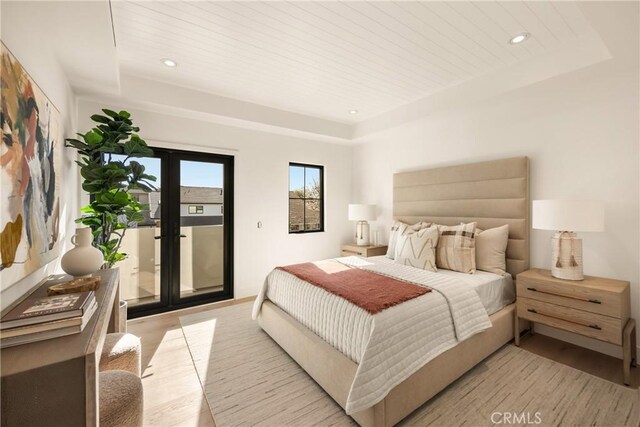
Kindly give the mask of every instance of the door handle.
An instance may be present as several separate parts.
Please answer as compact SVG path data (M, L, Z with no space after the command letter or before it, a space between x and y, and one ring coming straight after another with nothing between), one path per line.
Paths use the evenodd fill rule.
M165 235L160 235L158 236L154 236L155 241L156 240L159 240L165 238Z
M187 236L183 234L181 234L177 237L182 238L186 238Z

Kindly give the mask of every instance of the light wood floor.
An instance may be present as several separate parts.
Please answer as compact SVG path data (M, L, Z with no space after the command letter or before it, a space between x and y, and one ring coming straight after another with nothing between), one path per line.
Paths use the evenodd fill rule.
M157 427L164 426L190 426L215 427L215 423L210 409L206 400L179 322L180 317L186 315L253 300L253 297L209 304L163 314L136 319L128 321L128 332L140 337L142 342L142 379L144 394L144 425Z
M128 331L142 338L142 357L144 397L144 416L145 426L215 426L215 422L206 400L179 322L179 317L216 308L249 301L254 298L250 297L239 300L210 304L169 313L128 321ZM622 384L622 362L618 359L551 338L540 334L522 337L520 348L616 383ZM640 381L640 368L633 368L631 387L638 388Z
M622 363L620 359L555 339L541 334L536 333L532 335L526 335L521 338L520 347L526 350L541 356L575 368L582 371L618 384L624 385ZM631 380L630 387L637 389L640 385L640 367L631 368Z

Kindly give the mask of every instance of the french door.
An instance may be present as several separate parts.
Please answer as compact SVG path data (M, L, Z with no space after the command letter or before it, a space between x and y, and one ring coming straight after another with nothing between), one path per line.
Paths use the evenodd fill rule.
M121 299L127 300L129 318L171 310L233 297L233 157L221 155L154 148L154 157L133 160L145 165L147 173L157 176L157 192L134 191L134 195L144 206L144 220L131 226L127 231L120 250L129 256L119 264L121 280Z

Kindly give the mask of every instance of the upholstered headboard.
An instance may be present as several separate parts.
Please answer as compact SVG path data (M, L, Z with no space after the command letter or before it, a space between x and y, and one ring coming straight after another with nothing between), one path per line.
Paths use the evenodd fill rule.
M526 156L506 159L454 166L398 173L394 175L393 212L394 219L412 224L420 220L447 225L453 225L476 221L479 228L486 229L509 224L509 241L507 249L507 271L514 276L529 268L529 231L530 225L529 162Z

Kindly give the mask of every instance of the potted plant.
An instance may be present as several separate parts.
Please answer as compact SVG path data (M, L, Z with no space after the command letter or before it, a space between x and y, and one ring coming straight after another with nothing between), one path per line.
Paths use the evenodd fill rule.
M84 134L77 134L81 139L66 139L66 146L76 148L81 158L76 162L80 167L80 172L83 179L82 188L91 195L91 202L81 209L82 216L75 221L91 228L94 239L93 244L102 252L104 260L103 268L112 268L117 262L126 258L127 254L119 252L124 236L129 225L144 220L141 211L143 207L130 193L131 189L156 190L152 183L156 181L156 177L145 173L145 166L136 161L130 159L153 156L153 152L138 134L139 128L134 126L129 113L125 111L116 112L108 109L102 109L103 114L95 114L90 117L97 125Z
M90 194L91 200L89 204L81 209L82 216L75 221L89 227L93 235L93 245L101 251L104 262L101 268L111 268L118 262L126 258L128 255L119 251L126 232L130 225L144 220L141 210L143 206L130 193L131 189L156 190L152 183L156 181L156 177L145 173L145 166L132 159L152 156L153 152L138 134L139 128L134 126L129 113L125 111L116 112L108 109L102 109L103 114L95 114L90 117L97 125L84 134L78 134L79 138L66 139L66 146L76 148L81 158L76 162L80 167L80 172L83 179L82 188ZM126 332L127 305L126 301L120 301L121 322L118 329L122 332Z

